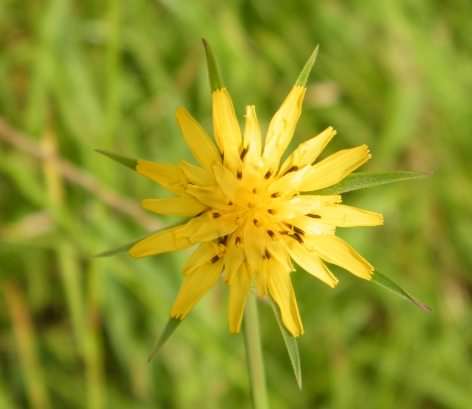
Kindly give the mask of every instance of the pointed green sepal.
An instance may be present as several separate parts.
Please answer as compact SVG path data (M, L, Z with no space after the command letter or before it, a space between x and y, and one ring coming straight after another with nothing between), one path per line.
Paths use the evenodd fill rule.
M136 170L137 164L137 160L135 159L130 158L107 151L99 149L95 149L95 151L112 159L113 160L118 162L123 165L132 169L132 170Z
M203 44L205 51L206 56L208 73L211 90L213 92L224 87L223 83L220 76L217 64L210 46L206 40L202 39Z
M411 302L419 308L424 311L431 312L431 308L427 305L421 302L414 297L402 288L391 279L383 274L382 274L377 271L375 271L371 281L376 284L385 288L393 292L399 296Z
M140 240L137 240L122 246L109 250L104 251L94 255L93 257L97 258L108 257L118 254L126 252L135 244Z
M177 328L182 321L182 320L174 318L170 318L167 323L164 329L155 346L150 354L148 358L148 362L151 362L157 354L161 348L166 342Z
M348 176L339 183L333 186L322 189L316 192L318 194L339 194L362 189L370 188L383 185L423 178L430 176L430 174L407 171L394 171L396 172L376 173L370 173L360 172L354 173Z
M269 303L271 306L273 311L283 339L286 347L296 381L298 386L301 391L302 387L302 374L300 358L299 350L298 346L297 339L289 333L286 329L283 324L280 316L280 312L276 304L269 298Z
M319 49L319 45L317 45L307 61L304 66L296 81L295 85L298 86L306 87L307 82L312 69L316 61L318 54Z

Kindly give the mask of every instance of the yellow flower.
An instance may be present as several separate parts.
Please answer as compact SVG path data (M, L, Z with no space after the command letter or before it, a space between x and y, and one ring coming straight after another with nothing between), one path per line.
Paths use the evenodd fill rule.
M246 299L251 287L255 287L260 297L270 296L279 307L283 323L293 336L300 336L303 330L290 275L295 269L293 262L331 287L335 287L339 281L324 263L337 265L368 281L372 276L374 268L347 243L335 235L336 227L371 226L384 224L381 214L341 204L341 195L316 195L316 191L336 184L367 161L371 156L366 145L339 151L316 163L317 158L336 133L331 127L302 143L282 162L282 157L293 136L299 118L306 89L305 83L316 57L316 51L310 58L295 85L271 120L263 140L254 106L246 106L244 130L241 131L229 92L217 81L212 85L214 141L185 108L178 108L176 115L182 134L198 165L182 162L178 165L160 164L138 159L136 170L142 175L156 182L175 195L170 198L145 199L141 205L154 213L190 217L188 221L180 225L155 233L133 245L128 252L133 257L149 256L198 245L183 267L183 282L171 311L171 317L183 319L204 294L222 277L229 287L229 328L231 332L239 332Z

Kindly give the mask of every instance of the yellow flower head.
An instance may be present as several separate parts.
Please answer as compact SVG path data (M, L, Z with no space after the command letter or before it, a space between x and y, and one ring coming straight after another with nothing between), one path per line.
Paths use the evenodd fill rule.
M295 269L294 263L333 288L339 282L325 263L338 265L359 277L368 280L372 277L373 267L344 241L335 235L336 227L371 226L383 224L383 218L381 214L341 204L341 196L316 194L319 190L336 184L367 161L371 156L366 145L340 151L316 163L319 155L336 133L331 127L302 143L283 162L281 159L293 136L301 111L306 88L306 80L316 58L316 50L309 59L295 85L271 120L264 139L261 133L254 106L246 106L244 130L241 130L230 95L219 79L213 58L207 48L212 89L214 141L185 108L178 108L176 115L182 134L199 165L182 162L178 165L160 164L138 159L136 170L175 194L172 198L155 198L143 200L143 208L157 213L190 217L188 221L180 225L155 233L133 245L128 252L133 257L149 256L198 245L183 267L183 282L171 312L171 317L183 319L204 294L222 277L229 287L229 327L231 332L239 332L246 299L251 287L255 287L259 296L272 298L279 308L283 323L293 336L298 336L304 333L290 276Z

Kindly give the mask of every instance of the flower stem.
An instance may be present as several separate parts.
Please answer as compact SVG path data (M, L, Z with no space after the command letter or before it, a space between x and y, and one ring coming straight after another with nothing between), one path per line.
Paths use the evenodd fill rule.
M249 376L251 384L251 390L253 405L254 409L269 409L266 385L265 374L262 352L258 313L256 296L253 292L249 292L244 319L244 336L246 353Z

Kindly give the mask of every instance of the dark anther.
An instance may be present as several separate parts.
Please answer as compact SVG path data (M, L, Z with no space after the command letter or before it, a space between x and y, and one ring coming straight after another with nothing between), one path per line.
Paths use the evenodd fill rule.
M237 177L237 179L241 179L242 177L242 171L240 170L238 170L236 175Z
M256 188L253 188L252 191L253 194L256 194L257 192Z
M233 203L234 202L230 201L228 203L229 206L233 205Z
M244 158L248 152L248 147L247 147L243 148L243 149L240 154L240 159L243 160L244 160Z
M195 217L198 217L204 214L204 212L205 214L207 210L204 210L195 215Z
M222 152L220 154L222 162L224 159L224 152Z
M217 240L219 244L226 245L228 237L228 235L224 235L226 236L223 236L219 238L217 239L219 240Z
M260 222L256 219L253 219L253 224L257 227L259 223Z
M288 231L284 230L283 231L279 231L279 234L283 235L287 235L290 233Z
M277 192L273 193L271 195L272 198L276 198L280 196L281 195Z
M270 170L266 172L264 176L265 179L269 179L270 178L272 174Z
M220 217L221 215L221 214L217 212L213 212L212 215L213 219L214 217L215 219Z
M284 175L291 172L296 171L299 169L297 166L291 166L284 174Z
M275 214L275 210L273 209L269 209L266 211L270 214Z
M293 226L294 231L298 234L302 236L306 233L300 228L296 226Z
M241 244L241 239L238 235L235 239L235 243L237 247L238 246Z
M270 252L266 249L265 248L264 257L264 258L268 260L272 257L271 256Z
M214 263L213 264L217 262L220 258L218 255L216 255L212 257L210 261L212 262L210 263Z
M267 230L267 234L272 238L274 238L275 233L271 230Z
M299 234L295 233L292 237L296 239L299 243L303 243L303 239Z
M319 215L313 214L309 213L311 214L307 214L307 216L312 218L319 219L322 217Z

